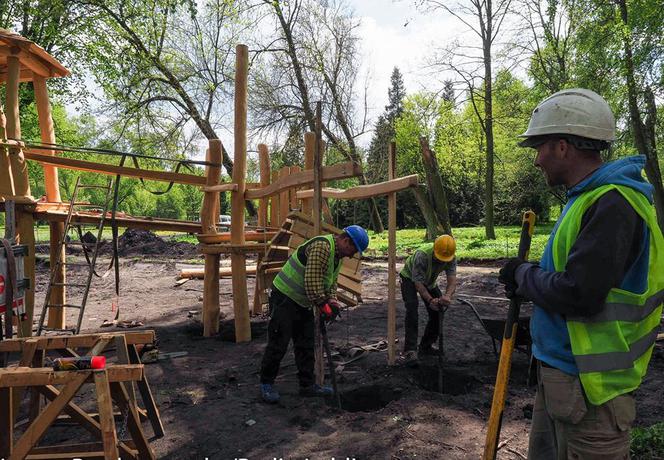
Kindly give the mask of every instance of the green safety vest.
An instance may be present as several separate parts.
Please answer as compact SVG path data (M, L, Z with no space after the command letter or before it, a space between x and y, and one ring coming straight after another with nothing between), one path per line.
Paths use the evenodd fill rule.
M324 279L324 285L326 292L329 292L336 281L342 264L338 263L335 268L335 244L333 235L325 235L312 238L298 247L289 258L275 278L273 284L278 290L301 306L307 308L313 307L306 294L304 284L305 265L302 264L298 256L300 249L309 244L313 241L322 239L328 241L330 245L330 254Z
M561 222L553 240L552 253L555 270L559 272L564 271L570 250L577 238L582 218L586 210L604 194L612 190L619 191L644 221L649 229L649 260L646 291L639 293L616 288L610 290L601 312L591 317L576 317L567 315L566 319L572 350L579 372L579 376L587 397L592 404L598 405L638 388L647 369L661 320L664 297L664 239L658 225L653 207L644 195L629 187L609 183L583 194L576 199Z
M447 268L448 264L440 262L435 264L436 265L435 269L433 268L434 248L434 243L427 243L422 245L412 254L408 257L403 268L400 273L401 276L412 280L412 269L415 257L418 252L423 252L427 257L426 286L430 289L437 287L437 280L440 274Z

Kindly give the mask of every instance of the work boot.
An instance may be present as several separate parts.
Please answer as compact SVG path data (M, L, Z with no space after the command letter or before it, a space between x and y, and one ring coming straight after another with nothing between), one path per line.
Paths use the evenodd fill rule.
M408 350L403 353L399 358L399 363L405 365L409 367L416 367L418 363L417 351L413 350Z
M300 387L299 393L301 396L316 397L324 397L333 395L333 388L326 386L321 386L317 384L312 384L314 385L304 387Z
M281 399L279 394L272 384L261 384L261 396L264 401L271 404L276 403Z

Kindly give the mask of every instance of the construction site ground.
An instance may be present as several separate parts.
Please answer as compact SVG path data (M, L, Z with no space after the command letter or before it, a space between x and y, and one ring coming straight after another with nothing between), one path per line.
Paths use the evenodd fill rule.
M201 315L203 280L192 280L178 284L176 278L185 261L201 258L193 244L165 242L150 234L130 238L121 239L121 293L116 303L113 274L94 280L81 332L124 330L116 326L101 328L103 321L113 319L112 304L118 303L124 325L156 330L161 359L145 366L164 424L166 436L151 443L158 458L169 459L347 459L478 459L482 453L497 364L491 339L469 307L456 301L445 314L444 341L443 394L437 392L438 378L437 357L428 357L416 367L388 366L385 345L387 330L387 260L363 260L363 303L349 310L329 330L344 410L337 409L334 401L299 397L292 347L286 354L276 383L283 399L276 405L268 405L259 398L259 367L267 336L267 316L252 317L252 342L234 344L232 291L230 278L220 281L221 327L218 337L202 338ZM525 459L535 389L526 385L529 358L525 352L515 352L498 459ZM654 352L650 370L641 388L637 392L637 426L648 426L664 418L660 392L664 381L664 351L659 344ZM496 263L477 265L460 264L458 294L502 298ZM483 317L505 318L508 301L468 297ZM41 307L48 276L47 253L38 264L36 306ZM397 332L399 352L403 342L404 308L397 285ZM424 327L427 312L420 306L420 335ZM58 441L72 442L73 433L61 432ZM254 277L248 277L250 300L253 295ZM222 266L230 263L222 257ZM146 423L147 434L153 433Z

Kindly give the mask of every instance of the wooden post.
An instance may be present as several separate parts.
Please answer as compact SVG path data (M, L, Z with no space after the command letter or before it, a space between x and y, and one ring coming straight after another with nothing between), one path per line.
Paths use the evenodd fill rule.
M289 214L289 190L285 188L280 194L279 199L280 209L279 213L280 215L280 220L283 222ZM289 167L284 165L279 171L279 178L286 178L289 174Z
M9 156L9 151L7 148L0 146L0 195L13 196L15 195L14 185ZM2 104L0 104L0 139L6 139L6 119Z
M244 230L246 177L247 143L247 87L248 65L248 49L246 45L236 45L236 52L234 135L234 156L233 181L238 187L236 192L232 192L231 237L232 244L237 245L245 244ZM237 343L251 341L251 335L246 274L246 254L242 251L231 253L231 258L234 312L235 316L235 335ZM215 272L216 278L219 272Z
M203 337L209 337L218 333L219 327L220 304L219 299L219 279L218 275L220 260L220 254L205 254L204 294L203 299ZM202 233L217 233L217 226L219 215L219 192L205 192L201 212ZM209 144L206 160L215 165L206 167L206 185L215 185L219 183L221 170L222 150L221 140L211 139Z
M41 142L53 145L56 141L48 92L45 78L36 74L33 79L33 83L41 136ZM47 201L57 203L61 202L58 178L58 171L56 167L48 165L43 165L46 194ZM66 272L65 265L55 266L52 262L51 271L57 270L54 281L59 284L52 287L50 300L51 304L66 305L66 289L63 285L66 281ZM50 261L58 260L58 251L62 250L59 260L64 261L66 257L64 247L60 248L59 244L64 232L64 222L50 222ZM66 308L50 308L47 323L48 327L60 329L65 329ZM48 150L43 153L54 156L56 151Z
M319 100L316 107L315 146L313 162L314 177L313 188L314 192L313 203L313 221L314 235L321 235L322 189L321 178L322 156L323 151L321 135L322 127L321 102ZM320 330L320 315L314 306L315 328L315 345L314 349L315 355L315 379L317 384L322 385L324 381L324 362L322 338Z
M261 188L267 187L270 183L270 158L267 145L263 144L258 144L260 175L260 184ZM259 203L258 222L258 227L268 227L268 198L261 198Z
M21 129L19 113L19 76L20 64L17 56L7 56L6 106L6 130L7 138L21 140ZM16 197L30 197L30 192L27 164L20 148L16 147L10 149L10 160Z
M270 227L280 227L282 223L281 215L280 217L279 213L279 207L280 209L279 200L279 195L275 194L270 197ZM279 171L271 171L271 178L272 182L277 182L279 175Z
M395 365L396 355L395 341L396 337L396 192L388 194L388 312L387 316L388 356L388 365ZM396 174L396 142L391 142L389 146L388 157L388 179L391 180L395 178Z
M313 169L314 165L314 157L316 146L316 134L311 132L306 132L304 136L305 144L305 170L309 170ZM313 209L313 198L306 198L302 200L303 209L303 213L310 217Z
M118 452L117 447L118 441L115 426L113 411L112 400L108 378L106 370L98 370L93 373L94 377L98 404L99 421L104 452L104 460L114 460L118 459Z

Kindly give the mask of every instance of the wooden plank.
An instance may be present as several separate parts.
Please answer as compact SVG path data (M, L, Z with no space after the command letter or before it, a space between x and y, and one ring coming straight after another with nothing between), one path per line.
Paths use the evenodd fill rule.
M200 279L204 279L204 269L200 268L189 268L185 269L181 269L179 274L179 278ZM220 267L219 270L219 278L229 277L232 276L232 267ZM255 275L257 267L256 265L248 265L246 268L246 275Z
M29 409L28 418L30 422L34 421L38 416L41 411L42 403L42 397L37 388L34 387L30 388ZM41 349L36 351L31 364L31 367L36 368L40 368L44 367L44 363L46 354L46 350Z
M50 402L39 416L26 430L17 442L9 459L16 460L25 458L29 452L40 440L49 426L50 426L67 404L73 397L89 376L91 372L83 372L81 373L73 373L73 378L68 381L62 389L57 398ZM115 458L117 460L117 452Z
M361 284L344 276L340 274L337 281L338 287L346 290L356 295L361 297L362 288Z
M264 252L270 244L256 243L247 243L242 245L230 244L213 244L215 245L201 244L199 247L201 253L206 254L251 253ZM233 268L234 272L235 268Z
M314 235L314 231L313 227L310 223L301 221L302 220L296 219L293 224L290 231L295 234L299 235L305 239L311 239Z
M199 242L206 244L214 244L231 242L231 232L222 232L224 233L210 234L200 234L196 235ZM275 231L245 231L244 235L245 237L245 241L268 242L278 233Z
M359 304L358 303L355 299L348 295L343 292L337 292L337 299L345 304L350 307L356 306Z
M288 215L290 210L289 191L291 189L283 189L280 193L279 201L280 205L279 215L283 217ZM280 180L290 176L289 167L282 167L279 171L279 178Z
M294 210L299 208L298 204L298 200L296 195L297 189L295 188L291 188L288 192L290 199L290 209ZM302 170L299 166L295 165L297 166L291 166L289 169L289 174L294 174L301 171Z
M12 452L14 419L16 415L14 408L12 388L0 388L0 458L9 458Z
M279 196L280 195L276 194L269 197L270 207L270 226L273 227L281 226L283 219L280 219L279 212ZM271 171L271 184L275 183L278 179L279 175L278 171Z
M340 274L341 274L350 279L359 283L361 283L362 279L362 276L356 272L356 271L349 267L343 264L342 265L340 269Z
M254 190L247 190L245 194L245 199L256 199L277 194L286 189L311 185L314 182L313 171L302 171L271 183L268 187ZM330 166L323 167L321 171L321 181L323 182L346 178L356 177L362 175L362 170L360 166L352 162L346 162Z
M74 402L70 401L63 410L70 418L95 437L101 439L102 435L100 423L95 418L99 418L99 414L95 415L89 414L82 409ZM50 385L37 387L38 391L52 401L56 399L60 393L58 389ZM123 457L126 455L132 458L134 446L120 440L118 446ZM56 446L54 452L58 452L59 446ZM32 449L31 453L36 451L38 449ZM104 448L100 447L100 450Z
M303 213L294 211L289 214L289 218L296 220L300 220L313 226L313 222L311 216L307 216ZM335 234L339 234L343 233L343 230L336 227L330 224L326 223L321 223L321 229L328 233Z
M16 56L7 56L7 82L5 86L6 104L5 103L6 117L6 134L7 138L16 139L21 139L21 127L19 111L19 82L20 62ZM27 197L31 195L28 177L27 163L24 156L19 148L9 148L10 154L9 158L14 185L14 193L19 196L23 197Z
M115 426L115 422L113 414L113 409L108 376L106 370L93 371L99 414L99 421L101 429L101 435L104 448L104 460L118 460L118 451L117 447L118 441Z
M97 356L101 354L112 340L114 339L115 335L113 334L101 334L95 344L87 352L86 356Z
M315 142L315 134L310 132L304 134L305 146L305 170L313 170L314 164ZM313 199L307 198L302 200L302 212L305 214L310 216L313 210Z
M71 348L71 349L82 348L90 348L95 345L100 335L101 334L85 334L70 336L33 337L33 339L38 341L37 350L53 350ZM124 335L128 345L151 344L155 343L155 332L151 330L111 333L108 335L120 334ZM11 339L9 340L0 341L0 352L21 352L24 347L24 342L28 339Z
M155 436L158 438L164 437L165 431L161 420L159 411L151 391L147 376L144 372L141 379L136 382L144 405L147 416L151 423ZM129 357L132 364L140 364L140 358L135 346L133 345L128 346L129 352Z
M0 369L0 387L34 386L45 385L66 385L73 381L77 381L81 375L89 377L90 371L62 371L56 372L49 368L38 368L16 367L12 368ZM129 365L115 365L107 367L108 377L110 381L136 381L141 379L143 375L143 365L135 364Z
M378 183L358 186L343 190L341 189L325 188L321 191L324 198L344 199L366 199L389 194L405 190L411 187L417 186L418 182L418 175L407 176ZM297 192L297 197L301 199L313 197L314 193L313 188L308 190L302 190Z
M127 427L133 441L138 451L141 460L152 460L156 459L154 453L150 447L141 426L140 418L135 406L131 402L124 386L120 383L110 383L111 393L115 402L126 418L127 422Z
M166 171L142 170L134 168L106 164L62 157L56 157L26 149L24 152L25 158L43 164L57 166L62 168L85 171L108 175L120 175L126 177L142 178L146 180L151 180L203 186L206 182L206 177Z
M306 239L298 235L293 234L290 239L289 242L288 247L294 250L295 249L300 245L307 241Z
M26 458L26 460L65 460L80 459L82 460L105 459L103 450L101 451L75 451L60 453L51 453L49 452L45 453L29 454ZM136 458L132 456L131 458Z
M156 230L171 231L187 233L198 233L202 230L200 222L181 221L146 217L136 217L117 215L116 220L118 227L148 230ZM33 215L38 220L45 220L51 222L64 222L67 216L67 212L56 209L50 210L44 209L44 203L37 203ZM91 224L98 224L100 220L100 215L91 213L77 212L72 217L72 223ZM106 216L107 221L109 215Z

